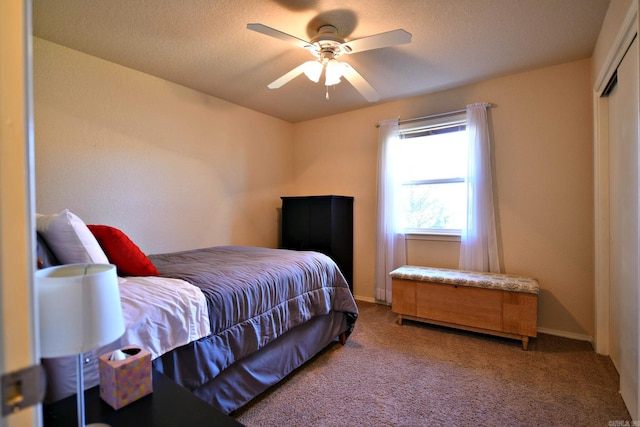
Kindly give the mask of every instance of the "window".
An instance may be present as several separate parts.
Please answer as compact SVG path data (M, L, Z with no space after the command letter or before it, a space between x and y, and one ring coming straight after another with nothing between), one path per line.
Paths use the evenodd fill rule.
M460 234L466 222L466 190L465 177L467 173L467 146L466 113L429 119L416 123L401 124L399 132L401 140L399 146L397 169L401 175L399 179L401 184L400 196L406 233L443 234Z

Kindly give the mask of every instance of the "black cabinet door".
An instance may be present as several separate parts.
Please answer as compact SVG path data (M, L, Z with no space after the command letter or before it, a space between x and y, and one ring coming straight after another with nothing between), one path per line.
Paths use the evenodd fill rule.
M295 198L295 199L283 198L282 217L282 247L288 249L304 250L309 249L310 239L310 219L309 214L310 206L307 200Z
M283 248L299 250L313 250L326 254L334 260L345 277L351 289L353 285L352 279L353 265L353 197L341 196L305 196L301 197L282 197L282 229L281 244Z
M334 208L335 202L333 198L329 199L321 198L313 198L308 200L309 210L309 220L308 224L309 244L315 250L326 254L330 256L334 254L332 250L336 240L334 234L333 229L337 221L342 220L337 218Z

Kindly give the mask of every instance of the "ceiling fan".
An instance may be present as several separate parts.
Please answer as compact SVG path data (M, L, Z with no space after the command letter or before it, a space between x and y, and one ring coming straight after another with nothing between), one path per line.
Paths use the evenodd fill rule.
M279 39L307 50L315 56L316 60L305 62L274 81L267 86L271 89L277 89L303 73L312 81L318 83L323 71L325 72L326 99L329 99L328 87L340 83L342 77L349 81L368 102L375 102L379 100L380 96L375 90L355 69L345 62L340 62L336 59L344 54L351 54L396 45L411 43L411 34L402 29L395 30L358 39L347 42L339 36L336 27L329 25L322 25L318 30L318 34L309 41L304 40L259 23L249 23L246 28Z

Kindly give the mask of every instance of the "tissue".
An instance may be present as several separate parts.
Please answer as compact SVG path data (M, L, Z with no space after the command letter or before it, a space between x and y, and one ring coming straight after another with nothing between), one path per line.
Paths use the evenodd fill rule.
M110 361L116 361L123 360L128 356L121 350L117 350L113 352L109 358Z

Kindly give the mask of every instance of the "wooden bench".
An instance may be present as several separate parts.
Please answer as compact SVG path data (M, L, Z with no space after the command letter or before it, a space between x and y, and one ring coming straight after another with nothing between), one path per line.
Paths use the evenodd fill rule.
M523 349L527 350L529 338L537 336L537 298L539 291L538 282L534 279L513 275L476 272L414 266L403 266L391 272L392 282L392 311L398 314L398 323L402 326L402 320L407 319L521 340Z

